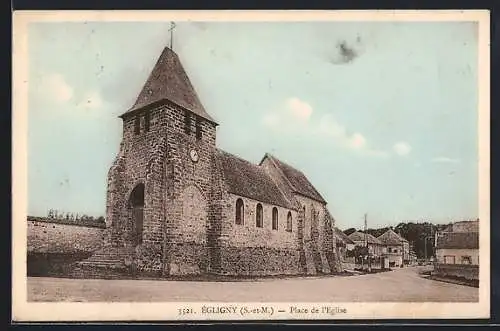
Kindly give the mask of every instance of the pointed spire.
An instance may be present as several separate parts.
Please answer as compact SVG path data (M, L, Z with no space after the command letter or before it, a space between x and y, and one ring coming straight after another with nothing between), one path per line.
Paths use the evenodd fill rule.
M205 110L199 99L197 94L188 77L183 67L177 54L169 48L165 47L148 78L132 108L121 116L152 104L158 104L162 102L169 101L180 106L213 123L217 124Z

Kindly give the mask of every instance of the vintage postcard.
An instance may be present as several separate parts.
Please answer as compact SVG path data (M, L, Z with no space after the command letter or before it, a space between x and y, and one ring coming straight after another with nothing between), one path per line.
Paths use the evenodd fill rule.
M489 242L489 12L485 11L182 11L66 11L28 12L14 12L13 83L13 320L18 321L151 321L488 318L490 313Z

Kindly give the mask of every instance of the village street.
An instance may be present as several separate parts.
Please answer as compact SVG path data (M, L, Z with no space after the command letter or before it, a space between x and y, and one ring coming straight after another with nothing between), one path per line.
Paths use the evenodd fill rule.
M159 302L184 301L253 302L372 302L376 301L395 302L473 302L478 300L478 289L470 287L425 279L418 274L419 267L409 267L382 273L351 276L335 276L279 279L266 279L254 281L216 282L190 281L130 280L84 280L53 278L28 278L28 301L69 301L94 302L98 301Z

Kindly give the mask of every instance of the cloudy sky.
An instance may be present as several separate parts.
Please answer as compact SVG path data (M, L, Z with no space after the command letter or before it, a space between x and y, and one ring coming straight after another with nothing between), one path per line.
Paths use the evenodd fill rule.
M174 35L174 49L179 55L206 109L219 122L217 147L257 163L266 151L302 170L326 199L331 212L342 229L362 226L364 213L368 213L369 226L393 225L402 220L430 219L436 222L447 222L452 218L477 217L477 26L473 23L366 23L344 22L296 23L178 23ZM117 152L121 136L121 121L117 116L131 107L162 49L169 43L168 23L83 23L32 23L29 31L29 120L28 155L29 215L45 215L49 208L104 216L107 172Z

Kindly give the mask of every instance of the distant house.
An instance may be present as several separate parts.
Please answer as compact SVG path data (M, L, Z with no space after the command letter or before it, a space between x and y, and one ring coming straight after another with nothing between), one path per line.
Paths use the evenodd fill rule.
M334 234L336 246L341 254L341 255L344 259L346 256L347 251L351 251L355 248L355 244L344 232L339 229L335 227L334 230Z
M389 261L389 267L402 267L405 262L409 260L409 245L408 241L399 235L391 229L388 229L384 234L380 235L377 239L386 245L387 251L386 255Z
M436 237L436 261L434 273L441 276L465 278L471 280L478 280L479 276L479 220L467 222L458 222L449 226L444 230L438 233Z
M356 246L368 246L369 253L373 256L377 257L378 256L383 256L386 252L386 248L385 244L375 237L367 233L364 233L357 231L347 236L352 240Z
M409 257L408 264L411 265L415 265L417 262L417 256L415 251L411 248L409 251Z
M441 232L474 232L478 233L479 231L479 219L471 221L462 221L451 224L443 231Z
M479 232L450 232L438 237L436 252L437 262L444 264L456 264L479 265Z

